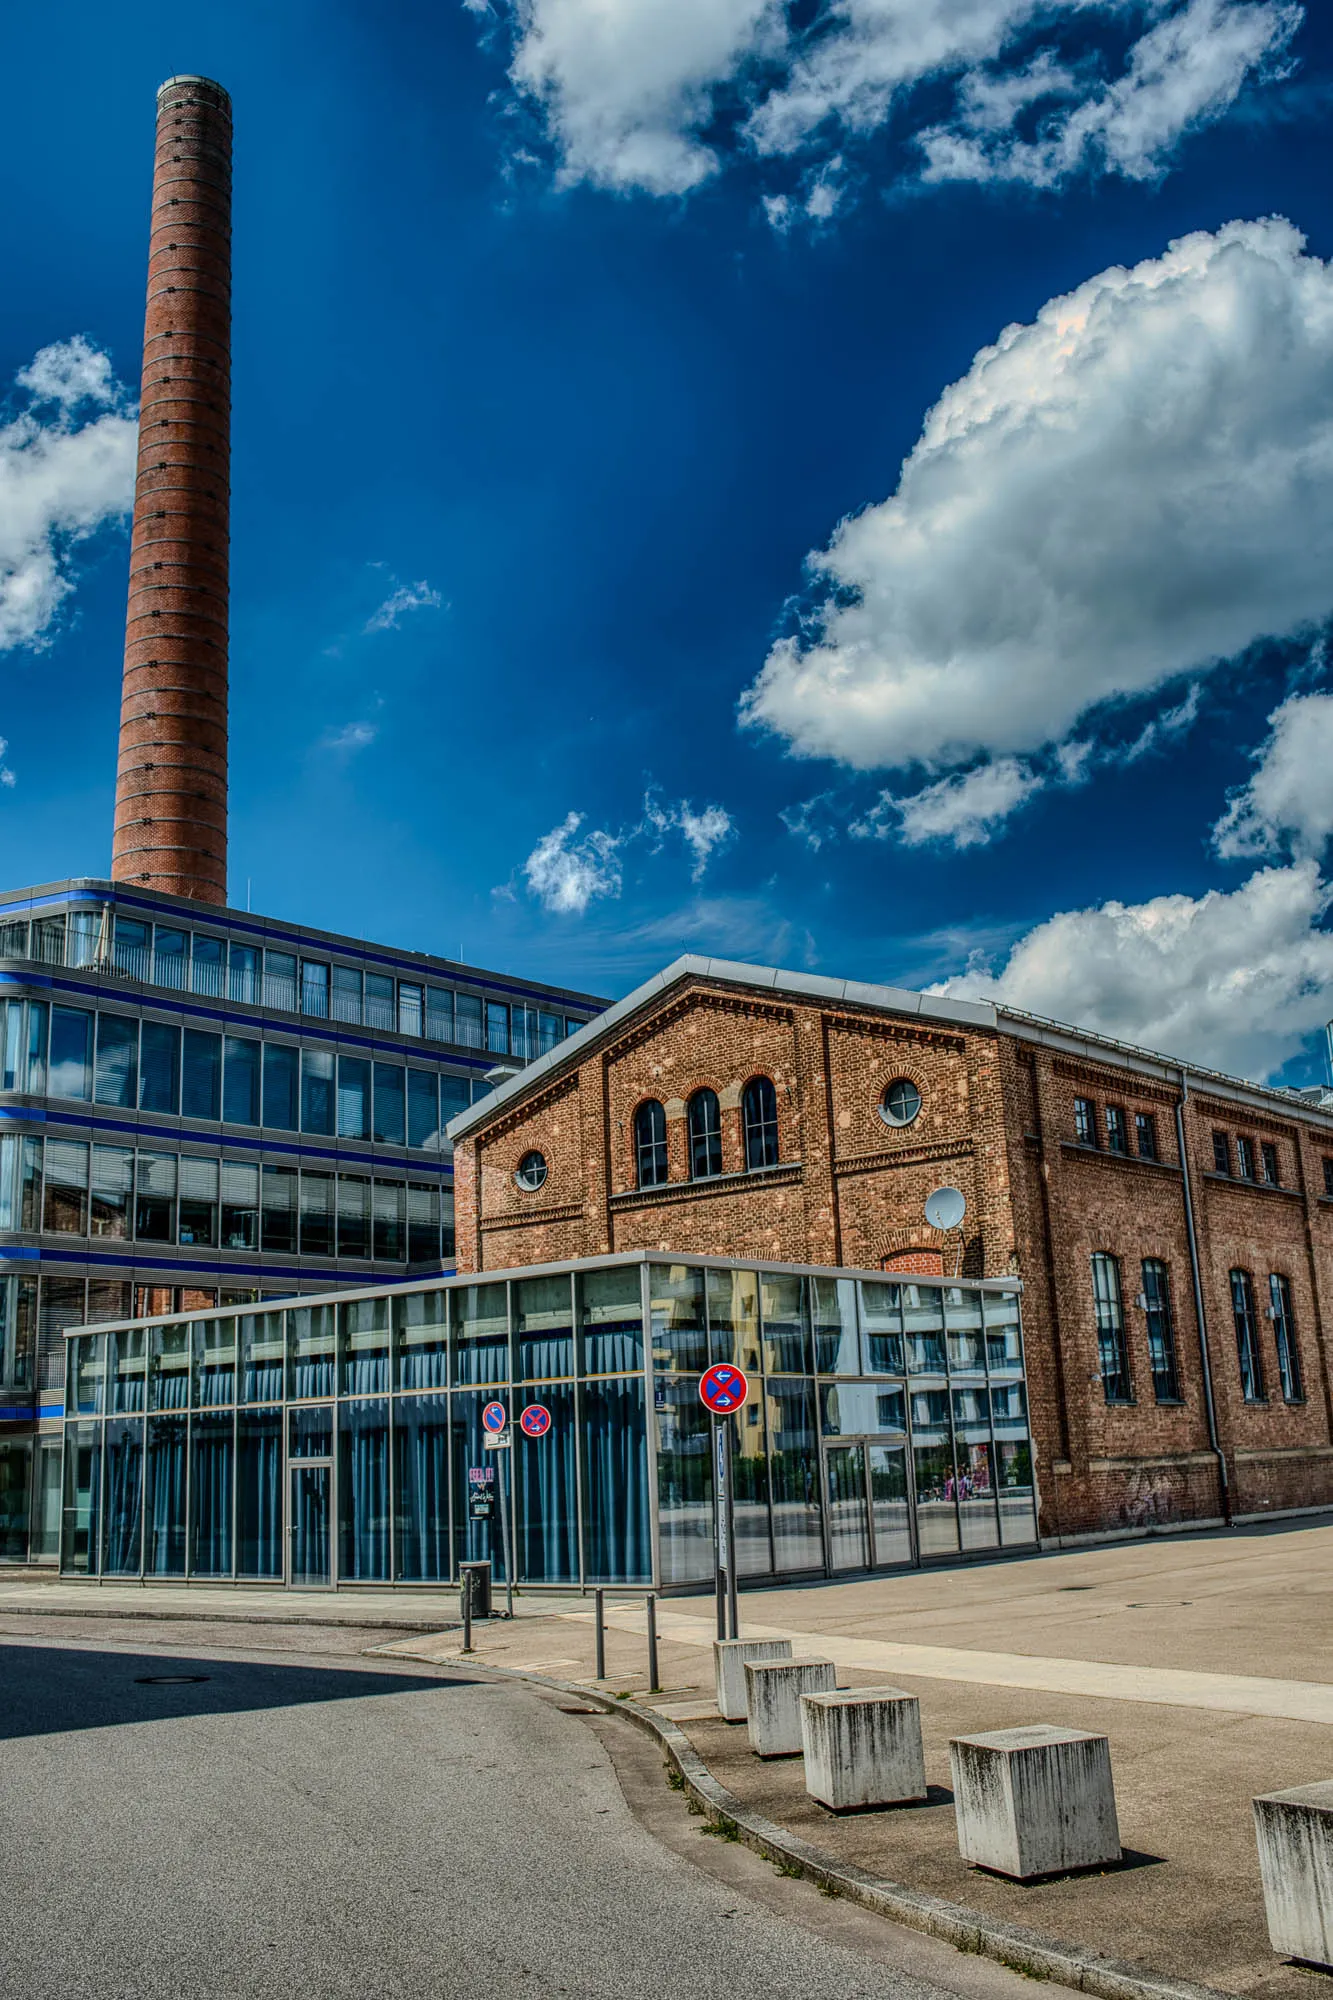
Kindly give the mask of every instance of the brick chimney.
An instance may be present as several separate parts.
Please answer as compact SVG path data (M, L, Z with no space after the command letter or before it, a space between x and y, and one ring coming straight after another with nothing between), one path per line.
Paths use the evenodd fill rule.
M175 76L162 85L158 99L139 439L131 550L112 868L112 879L221 906L226 901L230 343L230 216L232 127L230 97L220 85L200 76Z

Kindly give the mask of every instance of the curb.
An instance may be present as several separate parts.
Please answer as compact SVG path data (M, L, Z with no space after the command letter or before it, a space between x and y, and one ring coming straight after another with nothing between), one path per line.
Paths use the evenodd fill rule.
M12 1605L0 1599L0 1618L57 1617L145 1622L217 1623L251 1626L283 1625L290 1628L319 1630L325 1628L363 1629L369 1632L392 1630L408 1635L433 1635L461 1628L461 1622L424 1622L393 1617L369 1619L331 1616L307 1617L248 1611L154 1609L124 1606Z
M1031 1978L1050 1981L1104 2000L1236 2000L1236 1996L1207 1985L1156 1973L1148 1967L1059 1943L1024 1927L995 1920L964 1906L911 1889L846 1862L746 1808L713 1775L689 1738L674 1722L631 1700L619 1700L587 1685L478 1662L477 1670L543 1687L597 1706L602 1713L626 1717L660 1744L696 1806L715 1823L728 1828L757 1853L902 1926L936 1937L966 1953L983 1956Z

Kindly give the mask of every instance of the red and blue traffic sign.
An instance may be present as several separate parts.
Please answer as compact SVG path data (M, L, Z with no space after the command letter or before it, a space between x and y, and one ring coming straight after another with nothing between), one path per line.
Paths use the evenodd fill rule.
M550 1429L552 1420L550 1411L544 1406L534 1403L525 1407L519 1418L520 1427L527 1436L537 1438L545 1435Z
M708 1409L717 1415L725 1415L735 1410L745 1402L748 1392L748 1379L742 1370L728 1363L718 1363L709 1368L701 1379L699 1390L700 1398Z
M484 1430L493 1435L498 1435L505 1429L508 1419L504 1405L496 1400L486 1404L482 1411L481 1420Z

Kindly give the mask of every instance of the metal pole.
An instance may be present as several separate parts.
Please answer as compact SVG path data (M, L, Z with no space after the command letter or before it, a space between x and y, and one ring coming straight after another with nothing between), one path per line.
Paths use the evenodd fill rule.
M465 1571L462 1577L460 1593L463 1628L463 1637L462 1654L469 1654L473 1653L472 1636L472 1572Z
M499 1481L501 1510L502 1544L505 1568L506 1608L505 1617L511 1620L513 1616L513 1565L511 1549L510 1520L510 1503L512 1496L512 1471L513 1449L511 1442L509 1449L503 1452L502 1456L509 1466L509 1473Z
M595 1677L599 1682L606 1678L605 1665L604 1591L599 1587L594 1593L595 1639Z
M734 1640L739 1638L733 1471L732 1455L733 1447L731 1422L724 1418L725 1491L725 1524L727 1563L727 1590L728 1636Z
M656 1612L657 1604L656 1595L650 1591L646 1599L648 1660L650 1692L657 1692L660 1688L660 1678L658 1656L658 1641Z
M723 1642L728 1636L728 1616L726 1570L727 1551L726 1518L726 1496L728 1461L724 1440L724 1421L715 1417L713 1421L715 1513L716 1637Z

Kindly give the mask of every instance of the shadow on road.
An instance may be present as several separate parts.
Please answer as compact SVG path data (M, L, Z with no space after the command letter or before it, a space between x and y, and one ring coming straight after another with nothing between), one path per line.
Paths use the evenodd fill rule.
M416 1674L292 1664L258 1664L181 1655L4 1644L1 1674L0 1740L210 1715L228 1714L432 1690L441 1693L478 1683L455 1676L445 1679Z

